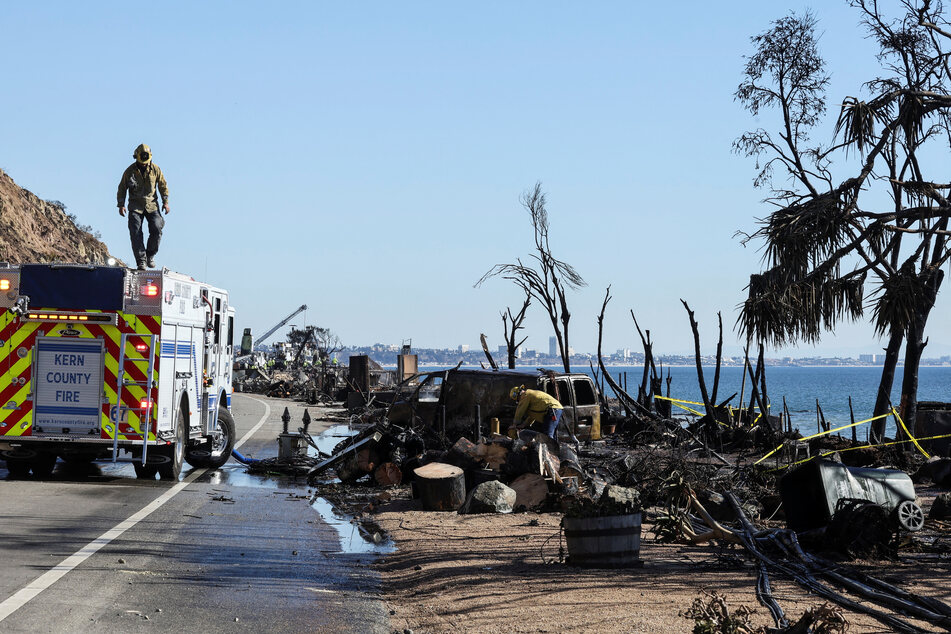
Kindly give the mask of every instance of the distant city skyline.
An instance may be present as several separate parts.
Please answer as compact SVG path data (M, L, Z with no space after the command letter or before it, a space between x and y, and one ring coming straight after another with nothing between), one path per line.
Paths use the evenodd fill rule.
M884 355L836 356L809 356L799 357L766 355L766 361L772 364L809 365L810 360L820 365L830 365L845 364L835 362L843 362L881 366ZM454 363L462 354L476 364L487 361L481 348L462 350L465 346L442 348L411 347L411 353L425 356L434 354L445 357L444 361ZM604 351L604 360L615 364L623 362L633 365L643 364L644 356L642 352L625 349L619 349L612 352ZM388 354L394 357L403 350L402 345L376 343L357 346L344 346L340 352L357 351ZM535 349L523 348L517 358L517 362L531 365L541 359L549 363L560 364L560 354L541 354ZM656 359L668 361L675 360L680 364L691 364L695 362L695 354L670 354L656 353ZM951 355L923 357L924 365L951 365ZM506 346L498 346L493 353L494 360L502 366L505 366L507 351ZM596 359L596 352L574 352L571 357L575 362ZM723 354L724 363L733 365L742 364L744 356ZM702 354L701 358L706 363L715 362L715 354Z

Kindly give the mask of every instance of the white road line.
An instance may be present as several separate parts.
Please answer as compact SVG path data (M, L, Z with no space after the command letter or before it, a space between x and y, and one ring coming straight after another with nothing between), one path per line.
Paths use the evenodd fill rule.
M270 415L271 409L268 403L262 400L244 394L240 394L241 397L247 398L260 404L265 407L265 413L256 425L249 430L240 440L235 443L234 447L237 449L253 436L263 425L267 420Z
M87 559L158 509L199 477L208 471L208 469L200 469L192 472L182 481L173 486L143 508L90 542L49 570L10 596L0 604L0 622L25 605L39 594L82 563ZM252 397L247 397L265 406L265 412L257 424L235 444L236 448L248 440L267 420L270 414L270 406L265 402Z

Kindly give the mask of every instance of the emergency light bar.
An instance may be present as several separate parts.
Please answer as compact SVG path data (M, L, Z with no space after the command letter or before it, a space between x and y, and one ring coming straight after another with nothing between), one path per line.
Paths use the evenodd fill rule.
M117 325L117 315L106 313L72 313L49 311L26 312L22 317L23 320L32 322L57 323L93 323L99 325L107 324L110 325Z

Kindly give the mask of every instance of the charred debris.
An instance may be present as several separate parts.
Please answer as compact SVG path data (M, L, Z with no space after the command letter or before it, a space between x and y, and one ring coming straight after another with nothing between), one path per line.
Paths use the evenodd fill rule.
M670 378L655 364L650 336L635 323L646 357L640 382L631 389L614 378L601 361L591 375L456 367L435 372L418 372L415 356L404 349L395 372L379 368L367 357L351 357L347 367L326 363L302 365L298 353L282 369L264 359L240 378L241 389L317 403L346 403L345 420L354 433L328 452L321 452L309 431L309 413L295 426L286 411L280 457L249 464L251 473L291 475L305 479L342 511L372 523L372 512L391 496L411 494L423 509L464 513L561 511L567 517L599 517L637 514L644 519L647 539L741 550L758 571L757 596L772 616L778 631L813 631L791 623L770 588L770 576L791 580L838 607L818 606L812 612L842 619L841 608L869 614L895 631L920 631L907 616L951 631L951 606L909 592L849 567L849 559L895 560L901 557L951 557L947 520L951 511L951 458L929 456L933 445L915 438L903 423L904 436L873 446L839 434L819 417L819 432L805 436L791 425L786 410L771 415L762 345L753 359L748 352L741 386L720 385L721 322L713 384L707 387L700 365L700 339L693 313L685 302L694 337L702 402L687 416L673 416ZM506 434L515 407L507 392L518 384L548 391L566 407L556 440L529 430ZM684 614L701 615L726 610L724 599L715 595L706 603L701 600ZM928 520L920 506L922 497L934 500ZM378 529L366 533L379 540Z

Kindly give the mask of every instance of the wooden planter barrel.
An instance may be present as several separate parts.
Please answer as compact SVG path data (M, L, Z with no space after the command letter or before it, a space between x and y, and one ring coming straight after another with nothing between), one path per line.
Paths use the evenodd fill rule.
M562 521L568 552L568 564L573 566L602 568L641 567L643 562L639 557L641 526L641 512L633 514L590 518L576 518L564 517Z

